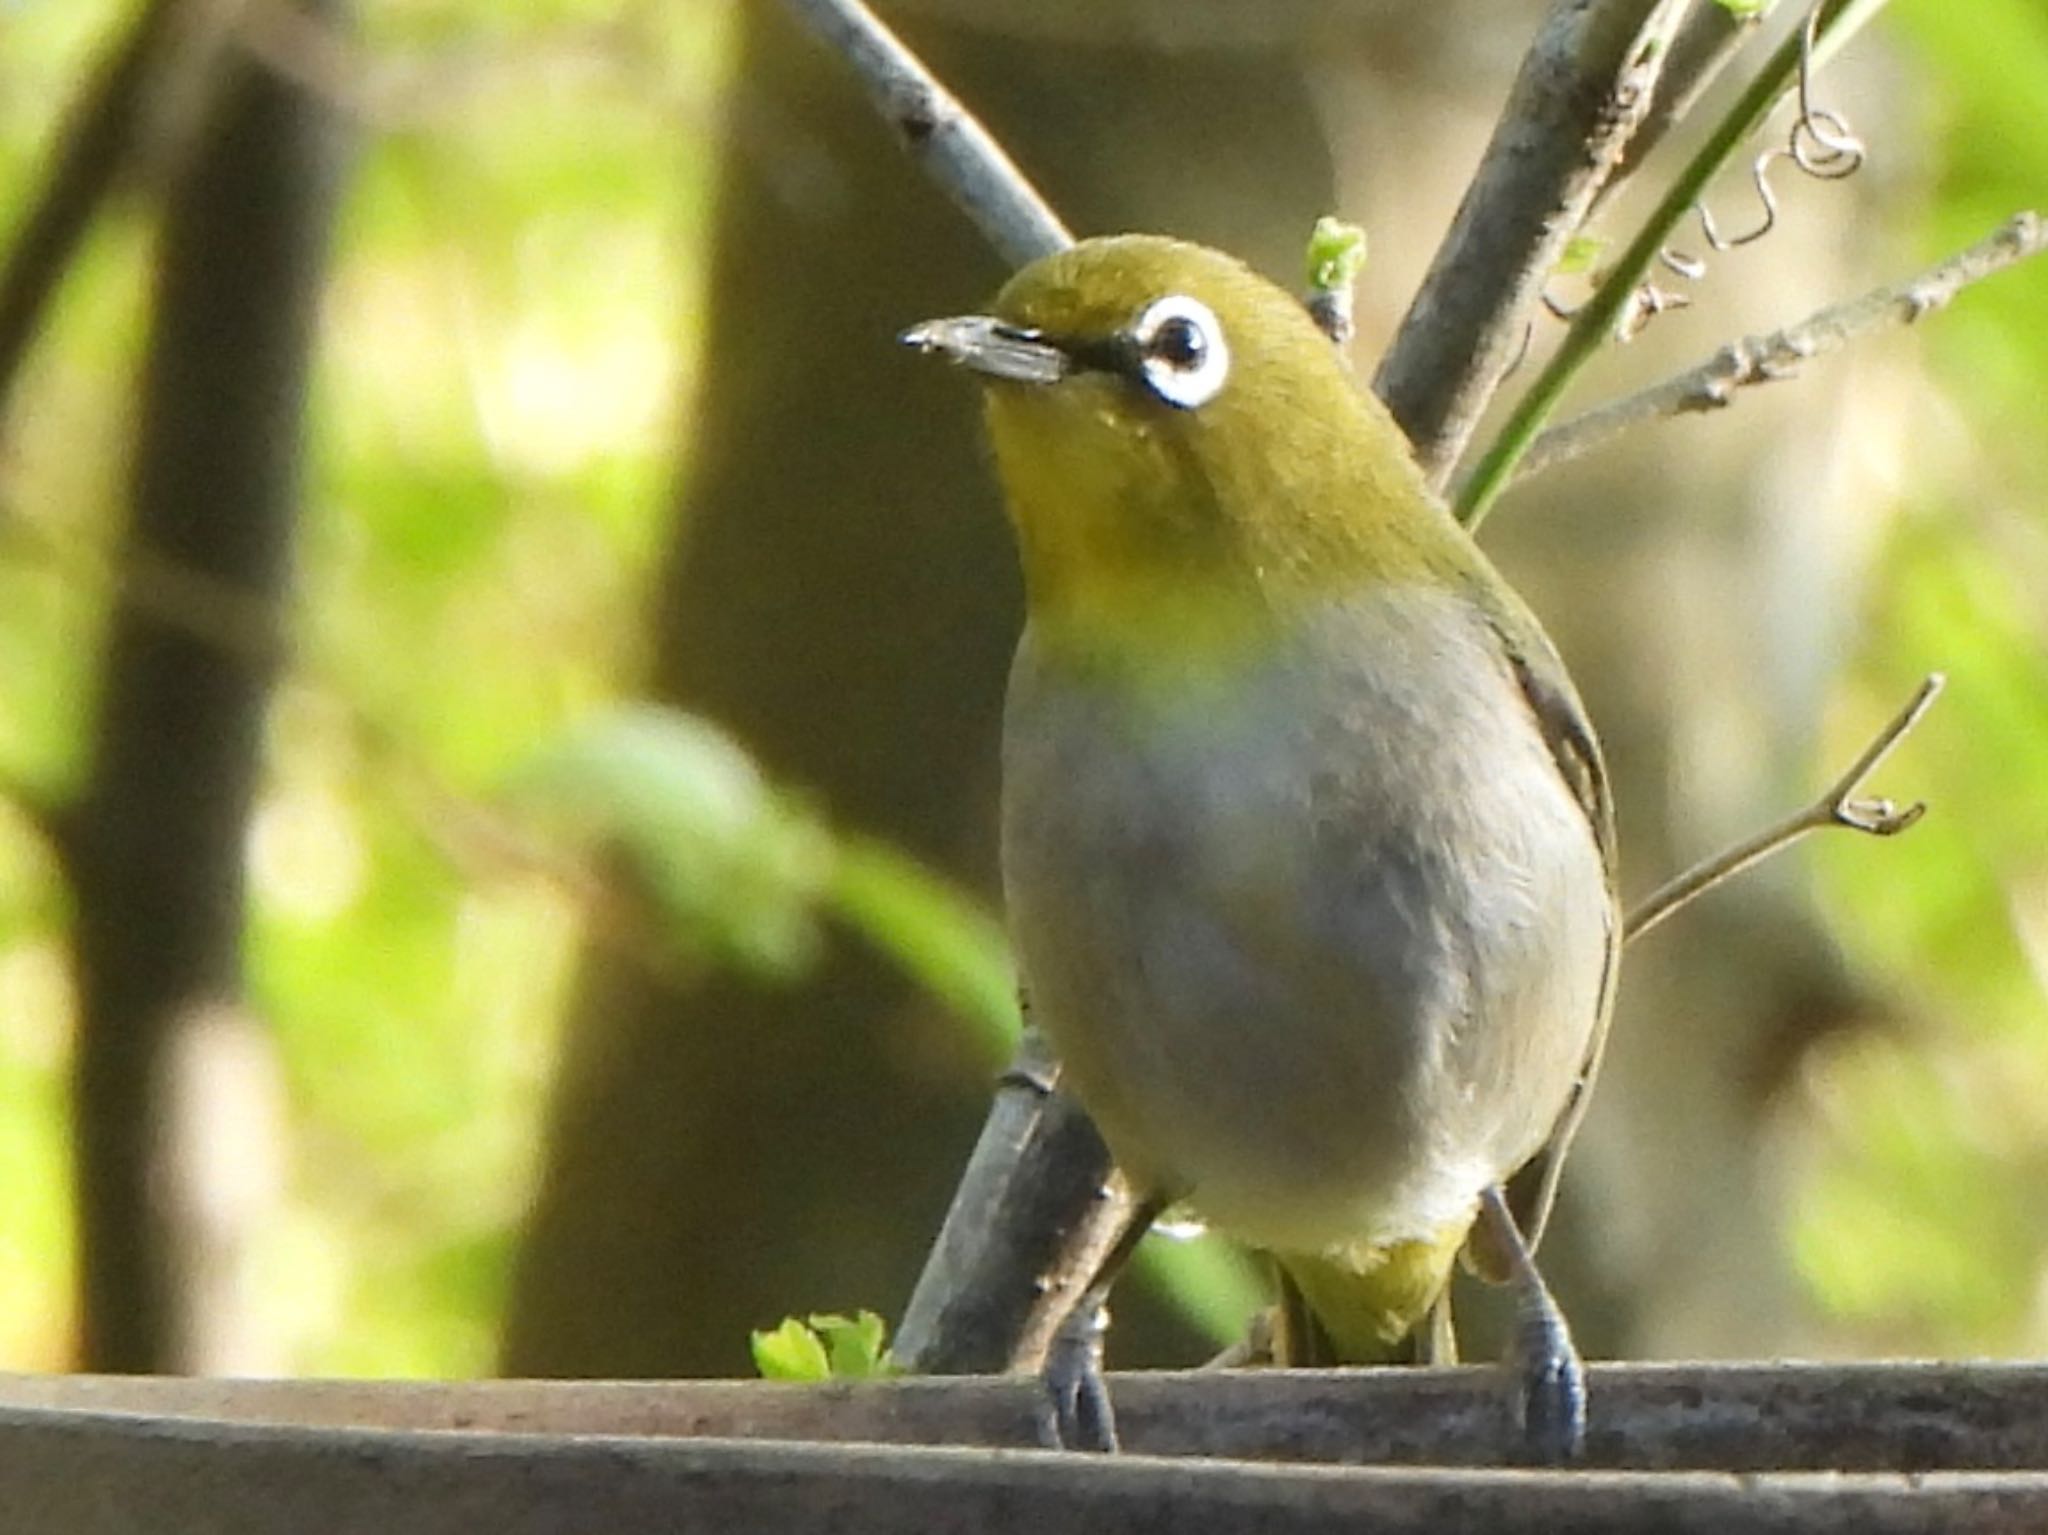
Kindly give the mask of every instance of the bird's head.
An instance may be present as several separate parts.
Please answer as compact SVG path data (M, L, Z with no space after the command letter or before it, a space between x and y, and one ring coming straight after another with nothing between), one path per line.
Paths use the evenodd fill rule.
M1375 576L1394 579L1421 556L1415 524L1442 522L1397 425L1354 382L1339 353L1293 296L1222 253L1162 237L1121 236L1088 240L1025 267L997 295L990 314L929 321L904 332L905 342L974 370L987 382L986 412L998 470L1019 539L1035 623L1091 628L1141 626L1140 643L1198 644L1297 600Z

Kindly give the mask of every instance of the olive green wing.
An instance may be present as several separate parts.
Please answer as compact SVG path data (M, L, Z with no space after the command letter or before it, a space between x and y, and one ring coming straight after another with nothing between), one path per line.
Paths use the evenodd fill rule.
M1609 934L1596 1018L1576 1084L1543 1148L1510 1180L1510 1204L1533 1252L1539 1242L1553 1208L1566 1155L1586 1112L1604 1052L1610 1024L1622 936L1620 911L1615 897L1616 845L1611 791L1600 747L1584 708L1558 656L1528 611L1503 589L1490 594L1489 615L1511 669L1560 774L1587 818L1606 873L1610 899Z

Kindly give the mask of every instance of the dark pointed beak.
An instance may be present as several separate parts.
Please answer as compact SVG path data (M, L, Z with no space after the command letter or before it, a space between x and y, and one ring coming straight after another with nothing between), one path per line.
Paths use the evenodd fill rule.
M900 342L995 379L1041 385L1056 383L1073 371L1068 355L1040 333L986 316L964 316L924 321L900 333Z

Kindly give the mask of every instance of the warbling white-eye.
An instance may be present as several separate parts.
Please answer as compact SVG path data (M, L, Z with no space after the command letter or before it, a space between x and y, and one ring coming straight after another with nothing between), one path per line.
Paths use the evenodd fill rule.
M993 455L1021 551L1029 614L1010 678L1003 752L1002 859L1009 918L1026 998L1145 1209L1184 1202L1215 1228L1275 1254L1341 1361L1387 1359L1436 1302L1480 1214L1549 1319L1524 1346L1526 1424L1538 1454L1568 1454L1582 1422L1577 1359L1497 1192L1568 1124L1604 1033L1618 944L1610 813L1598 748L1565 669L1539 624L1426 484L1398 427L1292 296L1222 254L1160 237L1091 239L1023 268L982 316L926 322L903 338L982 374ZM1054 1381L1066 1435L1088 1438L1085 1385Z

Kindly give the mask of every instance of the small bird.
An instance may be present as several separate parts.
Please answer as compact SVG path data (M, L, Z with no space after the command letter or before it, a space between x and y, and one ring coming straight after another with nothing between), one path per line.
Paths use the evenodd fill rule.
M1499 1192L1511 1175L1568 1137L1606 1029L1618 943L1611 814L1599 748L1565 669L1540 625L1427 485L1399 428L1293 296L1221 253L1162 237L1092 238L1023 268L986 315L924 322L902 338L983 376L987 431L1020 550L1029 613L1009 681L1003 745L1002 862L1008 918L1031 1011L1148 1214L1172 1203L1277 1258L1339 1361L1388 1359L1441 1297L1461 1248L1506 1257L1549 1313L1526 1351L1525 1418L1541 1455L1568 1455L1584 1422L1576 1358Z

